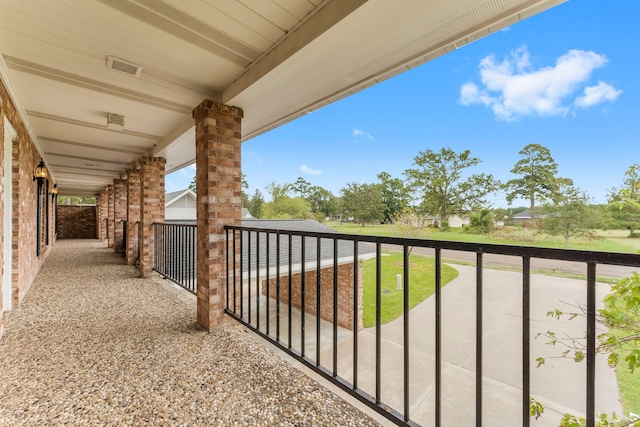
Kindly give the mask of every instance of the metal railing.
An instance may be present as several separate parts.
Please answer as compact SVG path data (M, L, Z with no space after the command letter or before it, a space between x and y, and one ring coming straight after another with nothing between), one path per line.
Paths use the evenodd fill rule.
M518 272L509 272L520 277L513 285L521 295L521 303L512 318L517 318L514 329L519 329L512 345L519 362L515 362L515 370L522 372L515 402L517 419L512 425L530 426L530 399L532 395L532 375L537 355L532 353L535 332L532 328L532 288L532 258L584 263L584 287L575 291L586 296L586 370L582 379L584 383L584 413L588 426L594 426L596 418L595 387L596 359L596 271L598 265L640 267L640 255L499 245L311 232L302 232L233 226L226 226L227 254L226 313L236 320L398 425L419 426L413 417L417 402L429 396L432 402L429 425L443 426L444 368L453 366L443 359L443 345L458 345L456 335L445 335L443 328L443 251L457 251L473 254L472 267L475 273L470 276L467 295L475 293L470 328L473 337L468 344L472 355L467 371L474 374L473 385L466 387L474 397L458 400L459 410L468 409L477 426L487 421L487 406L500 409L502 402L485 389L496 381L482 372L490 361L493 371L503 369L482 356L494 350L484 345L487 332L483 323L490 314L494 288L484 280L487 271L482 267L486 254L515 256L521 266ZM391 344L384 339L381 313L385 295L382 291L382 246L393 245L402 252L402 308L400 337ZM435 290L431 319L418 321L409 315L410 252L412 247L427 248L433 253ZM375 325L362 332L359 290L362 272L358 263L367 254L375 259ZM345 288L355 296L350 302L352 312L351 325L340 324L338 308ZM431 339L426 363L416 356L414 341L424 341L427 334ZM352 276L347 280L337 274L341 265L351 266ZM387 374L393 364L400 366L399 374L392 378ZM317 315L326 303L330 309L327 315ZM387 389L394 382L398 395L391 394ZM534 306L536 312L555 308ZM538 282L547 276L533 276ZM329 291L320 287L329 282ZM503 355L505 366L510 358ZM394 357L391 346L399 353Z
M196 293L196 225L185 225L154 223L154 265L153 269L166 278L171 280L192 293Z

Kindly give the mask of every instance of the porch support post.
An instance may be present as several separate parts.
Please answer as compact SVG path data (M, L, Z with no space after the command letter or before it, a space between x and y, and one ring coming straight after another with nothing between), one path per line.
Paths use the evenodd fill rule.
M126 264L130 265L134 265L138 257L138 230L140 218L140 192L141 188L140 181L140 172L137 170L129 169L127 173L127 233L126 240L127 244L126 251Z
M127 200L126 181L121 179L114 179L114 217L115 221L114 228L115 226L114 238L114 252L123 252L123 221L126 220L126 204Z
M139 159L140 169L140 261L139 265L140 277L146 277L152 272L154 264L154 228L153 224L156 222L164 222L165 210L165 165L166 161L164 158L150 157L143 157Z
M241 225L241 124L243 113L241 109L208 100L204 100L193 112L196 128L196 182L197 204L197 321L208 331L226 322L224 311L226 303L226 264L225 225Z
M113 185L107 185L108 199L108 210L107 233L107 245L110 249L114 247L115 227L114 228L115 217L114 194L114 190Z
M106 220L108 220L108 194L107 190L102 190L97 197L96 215L97 219L97 238L100 240L106 240Z

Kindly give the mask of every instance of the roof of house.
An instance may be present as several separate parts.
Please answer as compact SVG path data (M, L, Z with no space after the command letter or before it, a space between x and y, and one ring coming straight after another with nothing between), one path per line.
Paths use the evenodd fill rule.
M184 195L188 195L194 199L196 198L196 194L190 189L188 188L186 189L177 191L169 193L165 193L165 206L168 206L174 202L179 199Z
M289 245L291 244L291 266L299 267L302 262L302 236L280 235L279 252L278 248L278 234L275 230L340 234L335 230L315 220L281 220L243 219L242 226L251 228L272 230L269 234L269 267L274 268L278 264L277 253L280 253L280 267L289 266ZM253 270L266 268L267 262L267 232L259 232L253 231L249 233L243 233L243 264L251 264L249 269ZM305 254L304 260L307 266L316 264L318 258L317 237L304 236ZM337 257L342 263L353 260L354 252L354 243L349 240L341 240L337 238ZM320 238L320 265L326 265L334 259L334 239ZM358 244L358 258L367 258L375 253L375 249L372 245L363 242ZM248 247L251 247L250 258ZM247 270L246 265L242 269Z

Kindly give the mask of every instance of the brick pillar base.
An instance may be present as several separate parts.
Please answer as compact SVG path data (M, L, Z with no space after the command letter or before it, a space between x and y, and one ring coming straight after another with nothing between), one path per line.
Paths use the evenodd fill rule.
M139 162L140 166L140 260L139 268L140 272L140 277L146 277L152 272L154 263L154 222L164 222L165 200L165 187L164 183L165 175L164 173L166 160L164 158L146 157L142 157Z
M224 311L226 300L225 286L226 280L226 253L224 225L241 225L241 123L244 112L240 109L205 99L193 112L196 125L196 174L197 210L197 320L205 329L210 330L226 322Z

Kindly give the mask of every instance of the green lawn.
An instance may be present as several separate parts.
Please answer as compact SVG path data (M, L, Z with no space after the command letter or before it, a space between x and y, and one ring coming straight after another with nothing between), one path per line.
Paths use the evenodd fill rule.
M385 253L381 262L381 283L382 287L381 300L381 320L383 324L400 317L403 313L403 291L396 290L397 274L403 274L402 253ZM410 284L409 289L409 304L411 309L435 292L435 264L432 258L416 255L411 255L409 277ZM376 288L376 259L371 259L363 261L363 319L364 327L375 326ZM457 270L446 265L442 265L442 282L443 286L458 276Z
M541 234L535 234L529 230L518 227L506 227L489 235L464 233L461 229L452 229L446 232L431 228L425 228L422 238L426 239L456 241L476 243L488 243L557 248L564 248L564 241L563 237L557 237ZM635 244L637 239L609 238L605 231L599 239L587 239L571 238L569 242L572 249L627 253L637 253L638 249ZM389 224L368 224L363 227L359 224L352 223L326 222L326 225L342 233L394 237L398 236L393 225Z
M640 415L640 371L637 370L632 373L625 365L622 361L616 369L618 384L622 398L625 414L632 412ZM627 355L623 352L621 352L621 360Z

